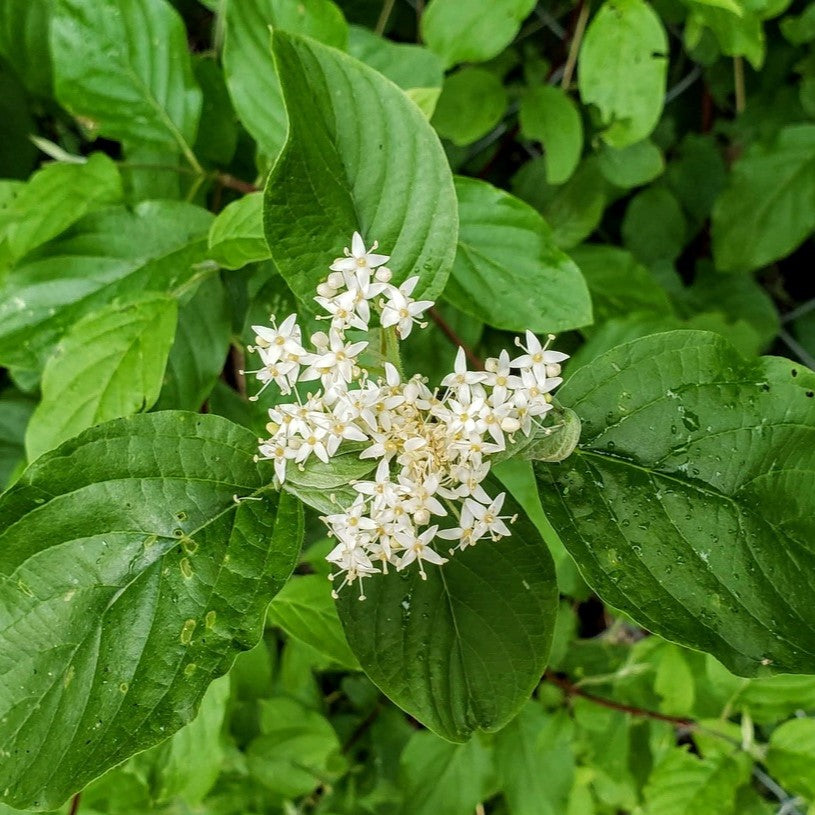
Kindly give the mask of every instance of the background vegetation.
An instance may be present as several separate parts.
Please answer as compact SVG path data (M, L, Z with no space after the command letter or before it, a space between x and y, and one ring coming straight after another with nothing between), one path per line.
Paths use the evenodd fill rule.
M815 368L815 249L815 6L794 0L607 0L603 3L520 0L175 0L1 0L0 28L0 486L12 485L27 463L97 423L147 410L177 409L219 414L260 433L265 409L247 401L244 352L253 324L300 307L286 284L297 271L273 265L260 219L261 190L290 128L303 155L320 155L316 109L326 101L289 83L285 108L267 27L311 36L362 61L402 88L431 122L455 174L461 226L456 265L427 329L410 337L405 365L439 381L462 343L472 364L512 343L510 330L559 331L558 347L573 354L567 377L621 342L686 327L720 334L745 357L771 352ZM426 815L803 814L815 795L815 678L795 675L738 678L712 657L651 635L593 595L543 513L527 463L509 462L499 475L537 525L554 555L561 598L549 668L520 714L501 731L459 744L445 741L396 707L366 678L346 641L325 579L327 542L314 512L306 515L306 543L295 576L272 601L262 640L207 690L196 719L167 741L111 770L60 810L87 813L397 813ZM366 101L346 114L415 173L436 173L426 142ZM290 206L292 219L266 225L284 243L298 213L295 188L280 182L279 208ZM321 267L328 261L304 243L294 265ZM410 207L435 207L415 181ZM17 651L7 642L1 669L11 676ZM442 234L454 216L440 205L434 228ZM378 188L384 206L393 203L399 181ZM786 592L785 574L764 575L773 592ZM698 417L687 413L679 424L691 430Z

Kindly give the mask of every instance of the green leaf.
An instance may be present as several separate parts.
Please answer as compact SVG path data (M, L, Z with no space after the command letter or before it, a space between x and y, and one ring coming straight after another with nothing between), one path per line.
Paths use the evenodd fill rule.
M216 277L210 277L201 283L190 300L181 306L174 341L170 351L163 384L155 409L199 410L211 392L224 367L228 352L231 334L231 312L229 298L221 281Z
M620 188L629 188L644 185L661 175L665 168L663 156L658 147L651 141L646 139L619 149L614 148L603 142L598 151L600 169L607 181Z
M349 33L348 51L352 56L368 65L405 90L440 88L444 78L443 65L438 56L425 47L407 43L397 43L379 36L360 26L350 26Z
M201 115L197 136L194 146L194 152L204 160L220 166L230 165L237 148L239 124L227 88L223 70L215 55L196 57L193 64L195 78L202 90L203 96Z
M35 407L35 403L28 397L13 389L7 389L0 393L0 492L8 485L9 481L20 465L25 460L24 437L26 426Z
M210 681L228 670L238 652L249 648L259 639L268 602L287 579L298 556L302 532L302 515L297 501L269 490L269 473L254 462L255 435L217 416L167 412L117 420L88 431L38 460L0 501L0 601L4 622L0 639L0 717L5 723L0 747L5 755L0 771L4 803L38 809L56 806L106 769L166 738L192 719ZM233 496L259 498L236 503Z
M115 163L102 153L93 153L85 163L77 164L52 163L37 171L3 212L3 219L0 225L0 241L5 237L12 261L54 237L88 213L106 204L119 203L123 195L120 177Z
M651 266L663 261L671 262L680 255L688 237L688 228L679 203L669 190L661 186L651 186L640 192L631 200L626 210L622 225L622 232L624 244L641 263Z
M52 5L50 0L4 0L0 12L0 55L5 59L28 90L40 97L50 97L52 93L52 67L48 44L48 32Z
M715 759L703 759L689 753L683 748L672 748L650 775L645 791L645 815L697 815L704 812L714 812L723 815L737 815L734 808L737 788L748 781L751 761L745 753L735 753Z
M561 184L568 180L578 165L583 148L583 129L581 117L576 104L561 88L549 85L542 85L528 89L522 98L520 110L520 121L521 133L525 138L541 142L545 149L544 157L547 178L550 184Z
M713 212L713 250L717 267L722 271L746 271L759 268L787 255L798 247L815 228L815 196L811 193L815 186L815 125L791 125L781 130L771 143L755 145L734 165L729 185L716 201Z
M673 311L667 294L654 278L629 252L613 246L594 244L585 244L570 251L570 255L580 268L588 285L591 294L595 323L600 325L615 317L626 317L636 312L670 315ZM595 333L593 329L589 331L584 328L584 333Z
M166 292L186 282L197 273L193 265L206 257L206 235L212 216L203 209L181 202L157 201L141 203L134 208L115 207L87 215L63 235L27 257L24 264L10 271L1 283L3 294L0 303L0 364L30 369L41 367L64 332L81 317L120 298L146 291Z
M271 255L263 230L263 192L249 194L229 204L213 221L209 234L210 257L225 269L238 269L250 263L268 259Z
M191 148L197 132L202 96L193 76L188 50L185 25L176 11L163 0L55 0L50 32L56 97L91 133L122 141L146 142L182 151L193 167L198 166Z
M705 136L690 133L679 145L677 157L669 163L666 172L666 181L674 194L697 224L704 222L709 216L716 198L724 187L727 179L727 169L719 148L712 136Z
M501 80L492 72L478 67L467 67L459 70L446 78L432 118L432 123L438 133L458 146L469 145L488 133L500 121L507 106L508 99Z
M560 465L536 465L544 509L590 585L609 604L631 615L639 624L675 642L711 653L741 675L772 672L815 673L815 616L808 576L815 563L810 546L815 515L815 375L788 361L773 357L745 361L718 335L679 331L647 337L614 349L582 367L559 391L559 398L577 412L583 423L582 441L573 455Z
M311 793L330 773L332 766L341 767L333 757L339 753L340 745L335 731L324 717L293 699L281 696L260 702L260 726L262 734L249 745L246 757L249 769L253 777L282 798L295 798Z
M514 720L497 734L495 741L495 759L502 787L511 815L559 815L565 812L575 773L574 736L572 723L566 715L548 714L536 703L528 702Z
M352 232L358 230L369 243L376 239L390 256L395 284L414 274L421 278L413 296L431 300L443 290L453 262L458 222L454 189L449 166L438 139L420 110L395 86L368 67L339 52L306 39L275 32L272 44L290 118L289 138L271 176L265 192L265 231L275 264L298 297L310 305L318 282L327 274L329 263L349 244Z
M169 802L178 797L188 804L198 804L214 785L222 769L225 752L221 733L230 696L230 677L225 676L212 683L203 697L195 719L176 733L171 739L155 748L149 754L138 758L149 758L155 769L153 781L154 797L157 802Z
M815 801L815 719L807 718L800 718L785 722L775 729L771 735L766 760L767 767L778 781L792 792L802 795L809 801Z
M169 351L174 337L178 310L176 301L166 295L149 293L123 302L115 301L105 308L87 315L72 326L45 365L41 386L42 399L31 418L26 434L26 445L30 461L84 430L112 419L124 417L152 407L159 395Z
M270 42L270 29L302 34L335 47L345 48L347 40L347 25L341 10L330 0L304 0L294 3L289 0L231 0L226 4L225 27L226 31L223 58L228 89L240 120L269 159L277 157L286 140L287 116Z
M601 136L613 147L622 148L631 145L647 137L657 124L662 110L666 85L668 44L666 34L657 14L645 0L605 0L589 26L580 51L578 77L580 92L584 104L598 106L605 130Z
M326 656L335 664L347 670L359 670L359 665L349 647L338 617L336 607L331 597L331 587L329 581L322 575L303 575L290 580L269 606L268 621L280 627L290 635L300 640Z
M478 804L489 794L492 771L492 750L477 737L464 744L451 744L428 732L418 732L413 734L403 751L400 760L400 778L405 804L399 815L456 815L473 812Z
M541 158L527 162L513 179L513 193L539 210L552 229L555 244L562 249L568 249L578 244L591 235L600 223L610 196L610 186L604 179L596 156L588 156L564 185L551 186L546 177L545 159Z
M689 8L684 34L686 47L693 50L698 44L706 28L712 31L722 53L730 57L745 56L756 71L762 67L766 50L764 30L760 16L741 3L737 4L738 13L729 8L721 7L702 0L684 0Z
M536 211L515 197L481 180L457 177L455 182L459 205L460 226L458 248L451 278L445 291L445 297L459 309L495 327L514 331L555 332L571 329L590 323L592 319L588 290L579 270L572 260L556 247L549 227Z
M447 67L462 62L484 62L499 54L514 39L520 28L521 23L535 6L534 0L493 0L486 5L478 0L431 0L421 17L421 37L431 50L440 55Z
M520 513L510 536L497 543L487 539L453 556L441 567L427 567L427 580L422 580L418 568L376 576L365 582L366 601L360 602L353 586L340 594L338 608L348 641L368 676L393 701L440 736L461 743L478 730L497 731L516 714L539 681L547 661L557 609L557 590L551 556L532 523L508 495L504 507L508 514ZM499 492L495 481L486 486L491 495Z

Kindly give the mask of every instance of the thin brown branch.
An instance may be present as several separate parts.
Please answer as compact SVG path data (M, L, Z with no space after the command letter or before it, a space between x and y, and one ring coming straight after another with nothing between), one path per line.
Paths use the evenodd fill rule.
M572 80L589 15L589 4L586 0L582 0L579 9L574 31L571 40L568 54L561 82L561 86L563 90L568 91Z
M484 363L458 336L448 323L444 319L435 307L431 307L428 311L429 316L449 340L456 346L463 348L466 358L473 367L478 370L484 370Z
M382 709L381 701L378 701L367 715L357 726L343 744L341 749L342 753L347 753L359 740L367 731L375 721Z
M261 188L252 183L237 178L227 173L218 172L215 178L218 184L224 187L246 194L259 191Z
M68 815L76 815L79 809L81 798L81 791L72 797L69 810Z
M229 379L231 379L236 391L245 399L247 396L247 391L246 378L243 372L246 364L245 355L242 348L234 344L230 346L228 366L229 364Z
M660 712L621 703L595 695L584 690L566 678L558 675L548 669L543 676L544 680L558 687L571 697L578 697L607 708L630 714L637 717L661 721L689 730L697 729L700 725L692 719L664 714Z

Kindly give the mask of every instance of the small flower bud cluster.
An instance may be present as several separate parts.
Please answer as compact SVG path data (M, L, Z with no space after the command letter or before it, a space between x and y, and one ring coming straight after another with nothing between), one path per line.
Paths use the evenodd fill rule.
M488 536L494 541L509 535L511 518L501 514L505 493L490 497L482 484L490 470L490 456L505 450L518 431L528 437L551 407L550 393L560 382L560 364L568 355L547 349L531 332L515 342L524 353L512 359L507 351L485 361L484 371L469 371L463 349L459 349L453 369L434 391L420 374L405 381L392 363L384 363L384 376L375 380L357 363L368 342L347 340L347 329L368 330L372 305L378 310L380 324L404 340L432 302L411 299L418 277L409 278L399 288L390 284L389 257L366 250L360 234L354 233L351 250L333 262L327 279L318 286L316 299L330 322L329 333L317 332L310 338L314 351L305 350L295 314L288 317L277 327L254 326L257 350L264 366L254 372L264 389L273 381L284 394L295 393L294 384L319 380L319 389L302 399L269 409L269 438L261 440L259 457L273 461L277 480L284 483L289 466L303 467L312 456L327 464L345 441L366 444L359 458L379 460L372 479L351 483L356 498L323 519L337 544L326 558L345 576L338 590L358 579L416 562L424 579L424 562L440 565L447 560L437 550L442 540L453 542L448 555L471 546Z

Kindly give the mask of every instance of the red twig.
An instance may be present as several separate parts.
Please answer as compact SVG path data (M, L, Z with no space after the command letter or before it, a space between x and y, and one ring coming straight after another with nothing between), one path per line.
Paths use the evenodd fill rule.
M444 319L435 307L431 307L428 311L429 316L445 335L453 344L462 348L469 362L476 370L484 370L484 365L481 359L470 349L464 343Z
M558 675L551 671L547 670L544 675L544 680L558 687L568 695L582 698L604 707L633 715L642 718L646 718L666 722L675 726L691 730L699 726L694 720L683 717L673 716L643 708L628 705L600 697L586 691L574 684L566 678Z
M216 180L220 186L229 188L245 194L259 191L261 189L254 184L237 178L227 173L217 173Z

